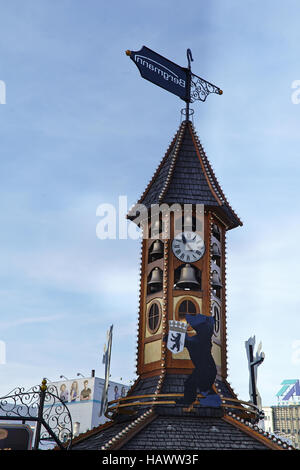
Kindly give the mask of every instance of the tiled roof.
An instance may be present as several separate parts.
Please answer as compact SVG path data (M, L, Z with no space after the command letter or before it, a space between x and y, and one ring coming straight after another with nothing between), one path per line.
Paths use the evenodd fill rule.
M280 450L289 448L289 446L253 425L248 421L229 409L195 406L193 412L188 412L181 406L155 405L151 407L145 405L137 408L135 415L123 415L119 413L114 420L77 437L73 443L73 450L114 450L118 449L127 450L155 449L192 450L222 450L226 449L251 450L275 449ZM167 374L164 380L161 393L182 393L187 374ZM153 394L157 384L157 377L150 377L136 382L129 393L130 396ZM217 379L215 385L220 397L237 398L227 383Z
M230 450L234 449L239 450L262 450L267 448L264 445L254 439L253 437L246 435L240 430L220 418L194 417L181 417L159 416L122 446L122 450L164 449L181 450L193 450L197 449L206 450L222 450L226 449Z
M233 415L217 416L216 410L212 410L211 416L208 408L203 408L203 416L186 416L162 415L152 411L148 411L142 415L129 418L124 417L122 422L113 422L109 425L103 425L98 428L75 439L72 449L77 450L196 450L278 450L295 449L271 435Z
M219 184L191 122L184 121L180 126L170 146L147 187L145 191L139 200L137 204L143 204L148 208L155 204L161 204L165 203L170 204L176 203L183 204L203 204L216 209L224 215L228 221L228 228L232 228L242 224L242 223L229 204ZM131 218L130 211L128 217Z

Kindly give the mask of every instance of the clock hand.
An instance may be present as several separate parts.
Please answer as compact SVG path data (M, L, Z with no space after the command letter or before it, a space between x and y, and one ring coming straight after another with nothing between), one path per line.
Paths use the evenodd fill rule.
M196 248L194 243L190 243L192 244L187 244L186 247L186 249L190 251L194 251L197 247Z
M182 240L185 245L187 242L186 238L185 237L183 233L182 236Z

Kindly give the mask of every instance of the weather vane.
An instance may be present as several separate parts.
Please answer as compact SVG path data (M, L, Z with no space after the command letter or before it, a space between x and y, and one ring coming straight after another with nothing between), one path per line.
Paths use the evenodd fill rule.
M257 388L257 369L259 365L261 365L265 358L265 354L262 351L262 343L260 342L256 353L254 353L255 343L255 336L248 339L245 343L246 352L247 354L249 373L249 393L251 401L261 410L262 405L261 398Z
M223 91L215 85L192 73L191 68L191 63L193 60L191 49L187 49L188 68L184 68L148 48L144 46L138 51L133 51L127 50L126 54L131 58L138 68L142 77L147 80L157 85L178 96L186 102L185 114L188 121L190 113L189 105L197 100L204 102L209 94L213 93L221 95Z

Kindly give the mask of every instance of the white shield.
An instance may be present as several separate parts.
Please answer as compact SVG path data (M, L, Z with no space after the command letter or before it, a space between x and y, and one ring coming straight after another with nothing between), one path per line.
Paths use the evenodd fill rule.
M172 353L176 354L181 352L184 348L185 336L187 328L188 327L187 323L176 321L171 321L173 320L169 321L169 331L168 336L167 347Z

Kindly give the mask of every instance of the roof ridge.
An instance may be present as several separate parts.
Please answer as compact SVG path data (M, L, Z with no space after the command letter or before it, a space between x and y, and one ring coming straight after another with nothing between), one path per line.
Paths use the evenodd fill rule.
M184 121L180 127L178 131L176 136L176 140L172 150L173 154L171 162L166 180L164 185L159 195L158 200L160 202L166 194L170 184L171 178L173 174L178 155L179 150L182 143L183 139L184 132L186 128L186 122L188 121Z
M184 122L182 123L181 123L170 144L164 156L157 167L143 194L142 194L137 203L138 204L140 204L148 192L156 178L161 168L169 156L171 150L176 142L179 133L183 126Z
M191 135L194 147L200 163L201 168L202 168L205 179L219 205L222 205L223 201L222 200L222 195L218 194L218 191L210 173L208 170L208 166L209 162L205 154L204 150L191 122L189 122L189 128Z
M273 435L256 425L238 416L231 412L228 412L226 416L225 414L221 419L228 423L233 425L240 429L241 431L246 433L267 446L268 447L274 450L297 450L292 446L284 442L279 438Z
M94 427L80 434L72 439L72 447L76 442L76 444L95 434L97 434L100 430L104 430L113 426L116 423L112 420L111 420ZM63 444L67 447L68 443L69 445L69 440ZM59 450L59 449L58 445L52 450Z
M117 434L105 444L101 448L101 450L118 450L129 440L136 434L142 430L145 426L154 420L157 416L152 407L150 409L144 412L144 413L129 424L121 431Z
M235 216L242 226L243 224L242 222L228 201L220 184L216 176L209 160L207 156L199 138L192 122L188 123L190 124L191 130L196 142L200 154L202 159L204 159L203 163L206 171L208 170L210 174L208 175L213 181L213 188L218 194L217 194L221 201L227 205L229 209L233 212Z

